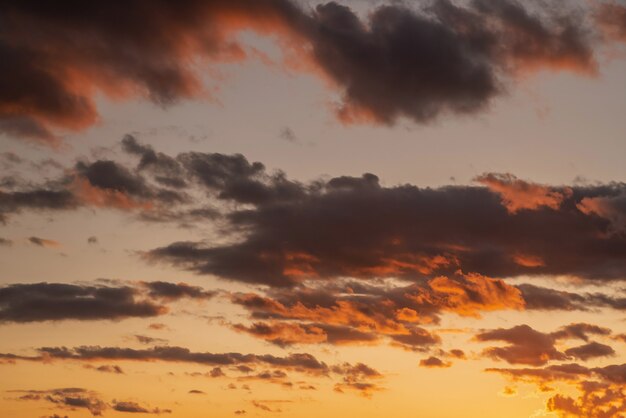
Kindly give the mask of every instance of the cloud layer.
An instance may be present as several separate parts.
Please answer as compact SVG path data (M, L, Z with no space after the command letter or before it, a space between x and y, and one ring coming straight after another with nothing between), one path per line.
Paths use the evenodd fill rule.
M122 6L105 2L78 3L65 1L53 8L33 1L4 2L0 10L5 19L0 44L3 79L0 91L0 132L54 144L59 142L58 131L81 130L99 120L94 98L100 92L114 99L140 96L164 106L186 98L211 96L211 88L201 85L202 72L197 70L218 63L240 61L260 55L258 51L238 41L236 34L244 29L275 38L283 51L282 66L292 70L312 72L329 81L342 96L336 107L338 118L348 123L365 121L390 124L403 117L422 123L446 114L468 114L486 109L519 75L543 69L572 71L589 75L596 73L596 53L600 42L622 41L623 23L619 18L622 6L607 4L577 8L552 2L529 5L513 0L484 1L474 0L463 6L441 0L411 7L397 3L377 6L364 19L349 7L332 1L309 8L290 0L181 1L174 4L134 0ZM25 31L24 27L37 27L38 31Z

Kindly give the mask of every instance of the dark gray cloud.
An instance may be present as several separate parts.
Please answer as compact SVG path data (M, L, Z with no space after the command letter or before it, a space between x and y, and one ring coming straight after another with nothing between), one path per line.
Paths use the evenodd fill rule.
M46 401L54 404L58 407L72 410L81 409L86 409L94 416L102 416L106 410L111 409L118 412L133 413L163 414L173 412L169 409L150 408L133 401L118 401L114 400L109 404L101 399L100 395L93 391L81 388L59 388L61 389L43 390L13 390L8 392L12 393L21 394L17 399L23 401ZM53 415L49 418L62 418L58 415Z
M551 1L530 6L514 0L483 1L473 0L461 7L446 0L434 0L424 7L410 7L394 2L376 7L362 20L353 9L334 2L322 3L309 10L290 0L220 0L208 2L186 0L175 5L135 0L122 5L91 1L88 5L65 1L52 8L34 1L6 2L0 5L0 11L5 18L0 43L0 69L5 76L0 85L0 130L6 134L55 143L55 129L78 130L92 125L98 118L94 95L99 92L117 97L143 96L163 106L203 93L200 74L189 64L199 57L215 61L247 58L246 48L231 37L232 15L245 29L259 29L308 48L293 50L286 41L280 43L287 54L307 54L299 60L314 63L307 71L321 72L334 81L342 97L338 112L343 121L369 120L389 124L403 116L424 123L443 114L467 114L485 109L494 97L502 93L518 74L539 69L570 70L587 73L595 72L593 30L580 15L586 12ZM79 76L82 83L71 83L73 74ZM23 27L36 27L39 31L24 31ZM133 152L145 152L133 147Z
M130 401L113 401L111 405L112 409L118 412L134 413L155 414L162 414L166 413L168 414L173 412L169 409L151 408L143 406L136 402Z
M162 299L172 301L184 298L197 299L209 299L216 295L216 292L212 291L207 291L200 287L196 286L192 286L185 283L175 283L159 281L154 281L152 282L146 282L142 284L148 289L148 296L155 299Z
M585 187L562 187L562 201L555 207L536 206L511 213L501 201L500 194L484 187L451 186L434 189L406 185L390 187L379 186L375 176L367 174L360 178L341 177L302 188L290 198L286 194L275 200L258 199L254 208L231 211L227 216L233 230L247 233L241 241L223 246L209 246L200 242L179 242L155 249L147 254L147 258L164 261L203 274L210 274L233 280L277 286L292 286L306 279L311 280L350 276L360 278L397 277L414 280L439 274L452 274L460 269L493 277L548 275L569 275L596 281L625 279L626 239L622 233L613 233L611 220L582 212L578 205L586 198L621 195L626 187L622 183Z
M38 188L31 190L26 190L7 192L0 191L0 223L5 223L10 214L19 213L25 210L43 211L48 210L67 210L76 208L78 203L75 197L70 191L62 189L51 189Z
M99 160L92 163L79 162L76 166L76 169L80 175L87 179L91 185L100 189L116 191L125 194L142 198L146 198L151 196L152 192L143 178L132 173L127 169L114 161L106 160Z
M194 352L184 347L170 346L161 346L144 349L137 349L118 347L83 346L70 349L63 347L45 347L38 350L44 357L32 357L24 356L12 357L17 360L23 360L40 361L46 357L61 360L82 360L86 361L105 360L132 361L157 361L199 364L213 366L233 366L249 364L262 364L277 367L289 368L315 374L328 374L329 366L307 353L294 353L284 357L280 357L272 355L259 355L251 354Z
M599 336L608 336L613 332L608 328L586 323L573 323L562 327L557 331L552 333L552 336L557 339L579 339L587 342L589 339L589 334Z
M348 326L342 326L320 323L299 323L277 322L268 323L260 322L256 322L248 326L241 324L236 324L231 327L238 332L243 332L255 337L259 338L281 347L285 347L297 344L308 344L327 343L333 345L340 345L370 343L376 342L378 337L375 333L369 332L364 332Z
M43 247L56 247L60 246L60 243L56 241L50 239L42 238L34 236L28 237L28 241L32 244L36 246Z
M54 404L61 408L76 409L85 409L95 416L101 416L108 406L105 402L101 400L98 394L89 390L81 388L59 388L61 389L43 390L15 390L10 392L21 394L17 400L30 401L46 401Z
M476 335L476 339L483 342L500 341L510 344L503 347L490 347L484 350L484 354L495 359L503 360L511 364L521 364L537 366L541 366L552 360L565 360L569 358L555 347L555 340L551 335L540 332L533 329L527 325L521 325L508 329L499 329L483 332Z
M202 222L219 220L221 229L229 244L210 245L205 241L172 243L145 253L147 259L161 261L202 274L214 275L230 280L276 286L293 286L304 281L343 277L370 279L392 277L417 281L440 275L453 275L459 270L495 277L565 275L598 282L624 279L626 270L626 236L619 226L626 207L617 203L626 193L625 183L611 183L588 186L548 186L521 180L509 174L488 173L475 179L483 185L422 188L411 185L383 186L376 175L367 173L359 177L343 176L304 183L292 181L281 171L270 173L262 163L248 161L244 156L194 152L170 157L157 152L129 136L122 141L127 151L141 156L138 168L130 169L115 161L80 162L76 166L76 173L51 184L50 196L58 196L64 187L64 200L54 205L45 197L41 203L28 192L0 193L0 218L30 207L44 209L68 209L80 206L110 207L138 212L141 220L173 223L186 227ZM540 288L529 283L519 286L530 309L581 309L585 307L609 307L622 310L625 305L624 297L598 294L579 295ZM185 185L178 188L158 185L158 176L178 179Z
M117 320L133 317L152 317L165 314L168 310L166 304L185 298L208 299L216 293L182 283L170 284L163 282L142 282L135 286L123 286L84 285L41 282L32 284L12 284L0 287L0 322L28 322L70 320Z
M37 283L33 284L14 284L0 287L0 322L26 322L73 319L82 320L94 320L107 319L114 320L132 317L152 317L165 313L165 307L150 301L140 299L136 290L130 287L83 286L79 285L52 283Z

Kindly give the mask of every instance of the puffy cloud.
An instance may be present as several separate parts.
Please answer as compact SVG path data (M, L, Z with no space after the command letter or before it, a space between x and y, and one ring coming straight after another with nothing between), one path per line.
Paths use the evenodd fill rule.
M552 336L557 339L573 338L582 340L586 342L589 340L588 334L604 336L610 335L613 332L608 328L586 323L573 323L566 326L562 327L557 331L552 333Z
M533 329L527 325L521 325L508 329L499 329L483 332L475 336L477 341L487 342L494 341L502 341L509 345L502 347L490 347L484 350L484 354L495 359L503 360L511 364L521 364L537 366L543 365L552 360L566 360L567 356L561 352L554 346L555 340L551 335L542 333Z
M551 333L544 333L537 331L526 325L521 325L506 329L501 328L482 332L476 335L475 339L482 342L501 341L509 344L504 347L487 347L483 352L486 356L505 361L511 364L522 364L536 366L540 366L555 360L565 360L574 358L586 361L593 358L613 355L615 351L610 346L596 342L589 342L583 345L569 348L562 352L556 348L556 343L561 340L580 339L586 342L589 340L588 334L603 336L610 336L612 332L610 329L586 323L573 323Z
M251 325L236 324L233 329L282 346L293 344L321 344L379 343L387 341L394 346L413 351L426 351L441 343L441 337L419 325L436 324L443 313L450 312L463 316L479 317L482 312L523 308L524 303L518 290L502 281L478 275L459 274L449 277L439 277L416 284L402 284L390 282L385 284L373 284L366 281L339 281L317 284L313 287L280 288L267 291L267 295L252 293L236 293L231 295L231 301L247 310L254 321Z
M0 130L7 134L55 144L59 142L56 130L68 131L84 129L99 120L94 97L100 92L114 99L140 96L164 106L185 98L210 96L209 89L203 88L197 64L238 61L253 55L236 40L235 32L246 30L274 36L285 53L285 64L288 68L319 74L331 81L342 96L337 115L345 122L372 121L389 124L402 117L425 123L444 114L467 114L483 110L518 74L544 69L596 73L593 28L587 26L580 11L570 8L546 6L534 11L514 0L474 1L461 7L446 0L437 0L427 7L409 7L395 3L377 6L362 20L353 9L334 2L323 3L309 10L290 0L185 1L175 5L134 0L123 6L100 1L86 5L67 2L51 8L32 1L3 4L0 10L5 19L0 45L3 79L0 85ZM613 21L601 19L605 27L615 27ZM22 29L37 26L37 32Z
M573 416L595 418L602 418L621 417L625 416L626 410L626 390L624 386L603 384L596 382L580 382L579 387L581 394L577 397L572 397L560 394L556 394L549 399L547 405L547 409L555 413L560 417L565 418Z
M371 380L381 379L383 376L377 371L362 363L358 363L354 365L347 363L332 367L333 372L343 376L342 382L335 384L334 391L342 393L346 390L356 391L365 397L371 397L376 392L383 390L381 386Z
M514 179L507 175L487 174L482 179L507 180L506 187L540 196L519 200L514 212L502 205L501 192L482 186L449 186L432 189L406 185L383 187L375 175L367 173L360 177L345 176L303 183L292 181L282 172L269 173L262 163L249 161L242 155L190 152L171 157L155 151L132 137L125 137L123 147L141 158L136 168L130 169L115 161L79 162L67 175L33 190L0 192L0 215L2 219L26 209L67 210L85 206L124 209L146 221L170 222L183 226L219 219L221 230L229 239L223 244L208 245L206 240L175 242L143 253L146 260L163 262L196 272L241 282L265 284L274 287L292 287L304 282L346 277L361 279L395 278L417 282L427 279L436 279L430 284L448 292L444 300L463 304L470 316L474 294L490 295L511 306L518 293L494 281L480 281L473 286L491 286L484 289L471 289L472 274L466 274L464 290L450 288L440 276L450 277L460 271L491 277L509 277L543 275L571 276L596 281L623 279L626 268L625 235L616 232L613 220L584 209L581 202L604 200L617 202L626 192L623 183L588 186L545 186ZM539 300L561 302L564 307L585 305L562 293L540 294L539 289L524 285L522 290ZM619 306L619 301L601 300L593 295L594 305ZM626 209L615 203L612 210L619 215Z
M231 280L275 286L293 286L306 280L346 277L366 279L392 277L416 281L426 277L454 274L459 269L492 277L505 277L525 275L567 275L598 281L623 278L624 235L610 233L612 227L608 220L582 213L576 205L586 198L620 196L623 192L624 184L583 187L552 188L550 193L559 204L533 202L533 210L522 210L512 213L501 205L498 193L483 187L462 186L422 189L408 185L382 188L374 175L366 174L360 178L341 177L302 186L285 180L297 193L278 192L284 187L270 178L263 181L264 187L275 191L253 198L232 197L235 201L253 203L255 207L232 211L226 215L233 232L245 230L247 234L237 242L209 247L203 242L176 242L153 250L145 254L147 259L163 261L198 273L215 275ZM219 190L218 197L233 196ZM242 165L249 171L255 164Z
M596 342L592 342L579 346L570 348L564 351L566 355L585 361L593 358L611 356L615 354L615 350L611 347L607 345Z

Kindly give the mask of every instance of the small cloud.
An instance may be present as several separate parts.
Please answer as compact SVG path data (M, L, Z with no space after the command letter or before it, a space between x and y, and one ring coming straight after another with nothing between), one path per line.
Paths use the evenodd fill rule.
M445 362L438 358L433 356L430 357L426 359L422 359L420 362L420 367L435 368L447 368L449 367L453 364L449 362Z
M91 236L87 239L87 243L90 244L97 244L98 242L98 241L97 237L93 236Z
M517 396L517 391L515 387L509 386L505 386L499 394L500 396L507 397L513 397Z
M166 324L160 323L153 323L149 325L148 324L148 328L152 330L159 330L157 331L169 330L169 329Z
M193 389L188 392L190 394L204 395L206 393L200 390Z
M294 143L299 141L295 133L292 129L288 127L285 127L280 131L279 136L280 138L288 142Z
M33 236L28 239L28 241L34 245L46 248L57 248L61 246L61 244L57 241Z

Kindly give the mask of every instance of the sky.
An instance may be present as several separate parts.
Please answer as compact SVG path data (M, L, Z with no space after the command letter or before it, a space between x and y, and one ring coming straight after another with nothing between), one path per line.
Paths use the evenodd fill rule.
M156 416L177 418L278 417L611 418L626 418L626 104L626 3L620 0L456 0L375 1L253 0L84 2L65 0L49 3L0 1L0 416L16 418L67 418Z

